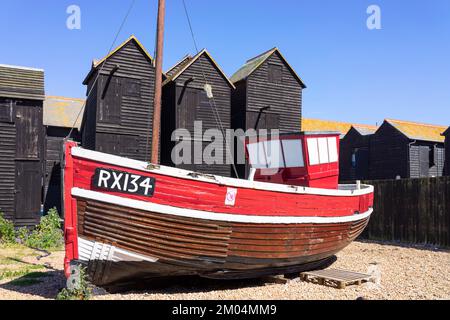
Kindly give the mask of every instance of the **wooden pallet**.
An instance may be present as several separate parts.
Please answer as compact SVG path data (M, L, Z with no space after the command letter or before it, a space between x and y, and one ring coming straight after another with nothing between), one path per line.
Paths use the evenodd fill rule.
M334 285L340 289L344 289L347 285L354 284L359 285L364 282L370 281L371 275L344 270L338 269L327 269L325 270L321 270L301 273L300 276L303 281L308 281L321 284L322 285Z

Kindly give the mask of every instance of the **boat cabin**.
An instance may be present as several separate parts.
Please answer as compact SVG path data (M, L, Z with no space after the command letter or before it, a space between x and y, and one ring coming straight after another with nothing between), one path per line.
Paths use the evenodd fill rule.
M337 189L338 185L339 171L339 132L302 132L298 133L293 133L281 134L276 138L268 136L267 138L255 137L247 137L246 142L246 152L251 168L249 180L307 187L331 189Z

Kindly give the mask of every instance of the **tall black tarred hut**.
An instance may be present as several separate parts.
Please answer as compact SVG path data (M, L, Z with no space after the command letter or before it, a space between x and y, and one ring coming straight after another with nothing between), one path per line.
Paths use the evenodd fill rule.
M252 129L256 128L279 129L284 132L300 131L302 112L302 90L306 87L302 80L276 47L250 60L231 77L230 79L237 88L233 93L232 101L233 127L238 128Z
M166 72L167 79L163 82L163 102L161 128L161 160L163 164L204 173L231 176L231 165L226 163L227 154L231 155L227 146L222 139L217 140L218 137L205 135L209 129L217 129L220 134L231 128L230 114L231 110L231 94L234 86L205 48L195 56L187 56ZM187 129L191 137L183 136L183 139L190 139L191 147L191 158L193 163L174 163L171 155L174 147L179 141L172 141L172 134L175 129ZM214 141L218 142L210 153L204 149ZM201 124L196 135L194 133L194 121ZM194 150L194 143L198 144L198 150ZM184 156L180 150L180 157Z
M106 57L99 61L94 61L92 67L83 84L87 85L87 93L91 92L87 99L81 130L83 147L89 149L139 160L149 160L151 153L153 106L155 69L152 58L136 37L132 36L113 51Z
M63 142L66 137L81 143L80 130L83 113L82 113L85 100L81 99L53 96L46 96L44 103L43 116L44 114L43 123L45 131L45 151L44 208L45 212L54 207L56 207L59 213L62 213L61 206L61 162L63 146Z
M370 179L384 179L407 178L434 177L443 175L444 161L444 137L440 135L446 127L428 124L405 121L386 119L370 139L369 172Z
M445 137L445 159L444 174L448 176L450 176L450 127L441 135Z
M340 181L364 180L369 178L369 156L370 140L377 128L373 126L367 126L353 125L346 135L341 139L340 146Z
M42 200L42 188L44 155L43 104L45 95L44 84L44 71L39 69L0 65L0 207L0 212L2 212L18 226L29 226L34 225L39 222Z
M236 87L232 95L232 127L235 129L278 129L282 132L292 132L301 130L302 114L302 92L306 87L302 80L277 48L274 48L250 60L235 73L230 79ZM244 166L240 166L239 170L241 176L245 174Z

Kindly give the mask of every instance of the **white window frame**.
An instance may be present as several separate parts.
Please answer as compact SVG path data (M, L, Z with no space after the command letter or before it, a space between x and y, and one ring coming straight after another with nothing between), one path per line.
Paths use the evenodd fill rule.
M308 138L307 141L308 153L309 161L309 165L316 165L320 164L319 159L319 151L317 138Z
M328 142L329 161L331 163L333 163L338 162L339 158L338 156L337 139L336 137L329 137L327 138Z

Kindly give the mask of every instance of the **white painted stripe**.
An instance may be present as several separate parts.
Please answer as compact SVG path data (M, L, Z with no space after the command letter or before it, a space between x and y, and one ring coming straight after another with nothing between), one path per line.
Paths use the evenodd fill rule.
M250 189L297 194L310 194L319 195L342 196L356 196L373 193L374 189L371 185L362 185L360 190L356 189L356 185L340 185L338 190L313 188L286 185L269 183L224 177L220 176L198 174L198 177L189 176L194 172L175 168L161 166L157 169L148 169L149 163L116 156L109 154L83 149L75 146L72 150L72 155L79 158L82 158L117 166L174 177L178 178L205 182L232 187L237 187Z
M116 196L94 191L77 188L72 188L72 194L73 196L102 202L151 212L177 216L209 220L232 222L252 223L259 224L268 223L279 224L324 223L340 223L356 221L369 217L373 210L371 209L364 213L350 216L336 217L312 217L274 216L240 215L211 212L196 210L181 208L141 201L123 197Z
M84 261L100 260L105 261L112 261L116 262L121 261L143 261L154 262L158 261L158 258L148 256L139 254L122 249L100 242L96 242L82 238L83 237L78 237L79 260Z

